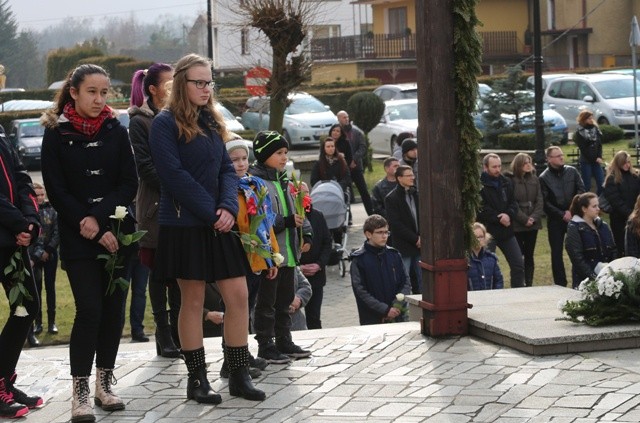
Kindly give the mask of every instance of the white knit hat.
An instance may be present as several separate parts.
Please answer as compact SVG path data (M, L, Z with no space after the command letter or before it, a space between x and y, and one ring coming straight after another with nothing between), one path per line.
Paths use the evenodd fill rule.
M230 153L234 150L240 148L244 149L248 156L249 152L249 149L245 140L241 139L235 139L225 143L225 146L228 153Z

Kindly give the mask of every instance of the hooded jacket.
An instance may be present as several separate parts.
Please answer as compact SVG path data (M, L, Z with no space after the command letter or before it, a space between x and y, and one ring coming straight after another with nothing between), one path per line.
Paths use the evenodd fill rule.
M600 263L607 263L616 258L617 250L611 231L607 223L600 218L596 218L594 222L596 229L594 229L580 216L574 215L568 225L565 243L566 249L573 266L574 280L574 286L587 277L596 277L596 266Z

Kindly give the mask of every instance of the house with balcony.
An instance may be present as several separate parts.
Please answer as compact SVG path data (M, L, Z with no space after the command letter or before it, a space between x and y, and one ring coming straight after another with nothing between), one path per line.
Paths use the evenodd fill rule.
M256 29L245 24L246 18L239 13L238 0L210 0L212 15L211 20L214 70L219 73L232 72L243 72L255 66L271 67L271 47L266 36ZM363 4L354 4L349 0L301 0L310 3L312 21L308 23L309 36L301 47L302 51L309 51L309 40L316 39L349 37L358 36L362 30L368 30L367 22L371 21L371 6ZM207 16L203 14L197 18L188 35L189 42L195 53L207 56Z
M372 10L372 21L371 30L356 36L336 37L310 40L310 55L314 62L313 82L327 82L340 79L377 78L384 84L416 81L416 70L415 33L416 25L415 2L411 0L357 0L353 3L370 5ZM531 51L530 23L531 19L531 0L480 0L476 11L483 25L477 29L483 41L484 51L482 60L484 72L489 74L495 71L501 71L505 65L517 63L527 57Z
M541 29L544 63L546 69L570 69L588 67L618 67L631 66L631 52L629 44L630 24L633 16L640 16L640 1L636 0L597 1L593 0L541 0Z

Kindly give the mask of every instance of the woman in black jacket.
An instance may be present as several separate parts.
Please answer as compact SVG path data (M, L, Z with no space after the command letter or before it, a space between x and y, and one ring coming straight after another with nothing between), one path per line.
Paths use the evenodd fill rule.
M3 129L0 125L0 270L5 270L17 248L21 250L23 267L32 274L32 270L26 248L37 240L40 228L36 198L29 175L19 159L15 151L9 144ZM36 396L30 397L15 387L16 375L16 366L28 333L39 310L39 300L35 283L32 277L26 277L23 284L32 299L23 297L20 310L18 301L11 302L9 316L0 334L0 417L9 418L16 418L27 414L29 409L39 406L43 403L42 398ZM0 278L7 296L14 285L12 277L0 271Z
M600 270L609 262L616 258L616 247L609 226L599 216L598 197L592 191L575 196L571 204L570 211L573 216L568 225L565 247L572 263L573 283L573 288L577 288L582 280L586 278L595 278Z
M107 72L102 67L84 63L70 72L56 97L54 106L43 115L42 122L45 127L42 151L42 173L49 199L59 216L60 250L75 301L76 313L69 345L71 374L73 378L72 421L93 421L94 413L89 398L90 391L89 380L95 356L96 368L96 388L94 402L103 409L109 411L125 409L124 403L111 389L114 368L123 326L122 313L125 292L117 287L112 293L108 292L112 280L123 276L133 249L121 246L117 238L117 227L122 234L134 231L134 219L124 208L133 202L138 185L138 181L133 154L126 128L120 124L113 111L106 103L110 82ZM122 269L117 268L111 277L105 269L105 262L97 256L117 254L122 261ZM120 224L112 216L124 216Z
M176 282L167 284L155 283L153 269L159 229L158 222L158 206L160 198L160 181L151 157L149 134L153 119L164 106L168 93L166 85L173 78L173 69L169 64L155 63L145 70L136 71L132 79L129 134L134 151L139 178L139 186L136 198L136 217L139 229L149 231L140 242L140 262L151 270L149 277L149 295L156 328L155 338L157 354L164 357L177 358L180 354L174 340L178 341L177 321L180 305L180 292ZM169 299L170 313L166 312L167 299ZM169 323L169 313L171 317L171 327ZM134 302L132 297L132 308Z
M586 110L582 110L577 117L577 129L572 139L579 148L580 154L580 169L582 178L587 191L591 190L591 178L594 177L596 181L597 194L600 195L603 189L604 179L602 151L602 133L594 119L593 112Z
M348 188L351 184L351 180L349 168L343 154L338 151L335 140L330 137L326 137L320 144L319 158L314 164L310 178L312 188L317 183L321 181L332 180L336 181L342 187L346 202L348 199Z
M611 228L618 251L618 257L626 256L624 244L625 228L628 218L632 211L637 198L640 193L640 178L638 170L631 165L631 156L625 151L620 151L615 154L607 170L607 175L604 187L604 195L611 206L610 220Z
M353 157L351 146L340 124L335 124L330 127L329 133L329 137L335 140L336 146L337 151L343 154L345 160L347 164L352 163Z
M626 255L633 257L640 258L640 195L636 200L634 207L629 217L625 230L625 247Z

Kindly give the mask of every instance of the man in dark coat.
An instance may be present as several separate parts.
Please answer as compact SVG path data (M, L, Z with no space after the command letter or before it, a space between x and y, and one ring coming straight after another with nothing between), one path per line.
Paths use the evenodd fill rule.
M546 151L548 166L539 177L544 201L544 210L547 217L548 231L548 238L551 250L552 271L555 285L567 287L567 278L563 260L564 242L568 223L573 216L569 210L571 202L574 196L585 192L585 187L578 171L573 167L564 164L564 154L558 146L551 146Z
M422 286L421 269L419 265L421 241L419 231L419 210L417 190L415 188L415 176L411 167L406 165L400 165L396 171L397 187L389 193L385 199L385 205L390 229L393 236L392 246L400 252L407 275L415 274L415 279L412 283L412 292L417 294L422 292Z
M485 225L488 231L493 237L495 243L502 251L510 267L511 275L511 288L525 287L524 272L524 263L523 256L513 230L513 223L518 211L518 206L510 180L501 174L501 159L497 154L489 153L483 159L483 166L484 170L481 176L482 187L481 192L482 203L476 219Z
M326 272L325 270L331 254L333 241L324 216L320 211L314 209L312 204L310 210L306 212L306 217L309 221L313 230L313 242L310 249L306 252L302 253L300 259L300 269L311 285L312 290L312 294L310 299L305 306L306 324L308 329L321 329L321 308L323 297L323 289L326 283ZM309 192L308 186L304 182L301 189L305 192Z

